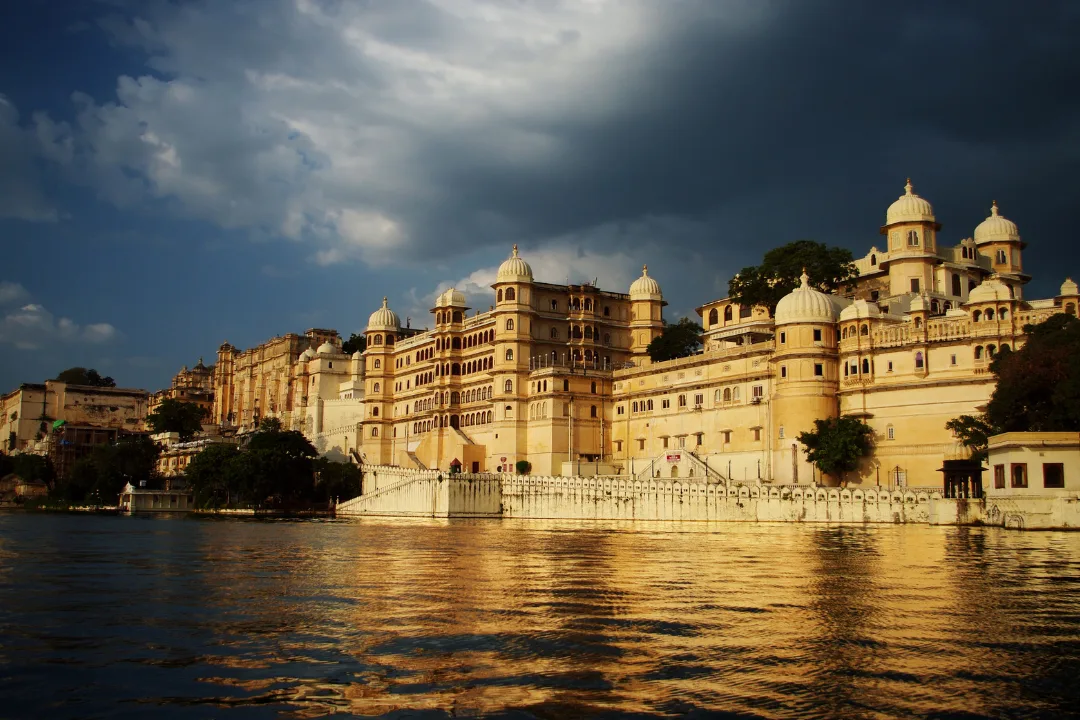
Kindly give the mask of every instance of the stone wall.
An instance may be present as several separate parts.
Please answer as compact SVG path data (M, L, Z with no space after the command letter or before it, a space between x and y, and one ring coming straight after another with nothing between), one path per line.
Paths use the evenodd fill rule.
M339 504L335 514L342 516L381 515L439 517L501 517L501 482L498 476L483 474L460 474L452 476L439 471L419 471L390 466L364 466L364 485L366 492L359 497Z

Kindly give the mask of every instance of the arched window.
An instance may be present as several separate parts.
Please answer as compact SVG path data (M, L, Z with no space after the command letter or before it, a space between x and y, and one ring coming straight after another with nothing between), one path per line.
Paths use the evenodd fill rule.
M731 305L725 307L724 312L724 322L726 323L732 321L733 317L733 311Z
M1065 304L1065 313L1071 315L1076 315L1076 307L1074 303L1070 302Z
M374 417L378 417L379 415L379 408L377 407L373 407L372 410L372 416Z
M586 326L585 330L584 331L584 335L585 339L591 340L593 337L593 332L591 327Z
M377 369L381 368L381 360L377 358L375 359L374 360L373 366L376 370Z
M871 254L870 263L873 267L877 265L877 260L876 255Z
M960 275L954 273L952 276L952 295L957 296L962 296L962 283Z
M379 435L379 428L377 427L372 427L371 430L371 437L378 437Z
M586 298L584 302L584 308L587 312L588 311L592 310L592 303L591 299Z
M507 349L505 353L505 360L510 361L514 359L513 349Z
M632 401L632 412L636 413L637 411L638 413L638 404L635 400L633 403Z
M922 327L922 322L921 318L917 317L915 318L914 319L914 327L917 329Z
M597 407L594 405L590 407L590 417L595 418L597 417Z
M991 358L995 356L996 350L996 346L992 344L986 347L987 356Z
M516 299L516 294L514 288L507 288L505 292L505 299L508 301L512 301Z
M862 374L870 374L870 363L869 359L864 358L862 361Z
M461 323L463 318L462 311L453 311L453 323Z
M907 235L907 242L908 246L914 247L919 246L919 235L917 230L910 230Z
M461 367L458 363L454 363L451 367L451 375L461 375Z
M867 324L862 324L860 327L860 335L863 336L868 336L869 334L869 329Z
M1012 350L1011 349L1010 345L1006 343L1003 343L1000 348L1000 352L1004 352Z
M937 314L940 312L940 308L939 304L937 300L932 300L931 305L931 314Z
M610 345L610 337L611 337L609 333L605 333L603 337L603 343L606 345Z
M508 318L505 323L505 329L509 331L510 330L514 330L514 322L512 318Z
M975 310L972 315L972 318L974 322L978 322L981 320L982 316L982 312L979 310Z
M740 391L738 386L735 386L732 390L732 400L736 402L740 400Z
M376 393L380 392L380 383L376 381L373 385L373 392Z
M461 349L461 338L457 337L453 337L451 341L451 345L452 349Z
M1007 316L1007 309L1005 308L1000 308L998 314L999 319L1003 321L1006 320Z
M994 311L992 308L988 308L985 312L985 318L988 322L994 320Z
M552 329L551 327L550 335L551 339L558 339L559 335L558 329L554 327Z
M503 300L503 292L500 288L497 292L497 302L502 302Z
M982 359L983 355L983 346L976 346L974 350L974 359L978 360Z
M915 369L924 369L924 357L922 351L915 353Z
M504 393L511 393L513 390L513 384L511 379L507 379L504 384Z
M382 345L382 336L380 335L375 335L373 338L373 344L376 345Z
M710 326L716 325L718 322L718 312L716 308L710 309L709 317L708 321Z

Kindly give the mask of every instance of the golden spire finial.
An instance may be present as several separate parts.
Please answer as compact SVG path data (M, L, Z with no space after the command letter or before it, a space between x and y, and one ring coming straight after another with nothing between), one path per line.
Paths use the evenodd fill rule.
M388 305L388 300L387 296L384 296L382 300L382 307L387 309Z
M643 264L643 276L647 276L647 264Z
M998 216L999 212L998 204L997 204L996 200L992 200L992 208L991 210L992 216Z
M515 243L512 248L512 256L514 257L518 257L518 245Z
M906 195L913 195L913 187L910 176L906 179L905 191Z

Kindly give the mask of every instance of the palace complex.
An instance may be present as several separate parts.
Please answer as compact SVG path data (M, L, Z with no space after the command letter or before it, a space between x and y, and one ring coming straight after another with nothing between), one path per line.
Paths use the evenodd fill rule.
M512 472L517 461L528 461L536 474L611 474L672 477L715 475L741 482L835 483L837 479L816 477L796 438L819 418L847 415L863 418L875 431L875 453L847 481L866 485L938 485L943 461L965 457L944 423L985 406L995 382L987 367L996 352L1023 344L1023 326L1062 311L1075 314L1080 290L1068 279L1053 298L1025 299L1021 236L1015 223L1002 216L996 203L970 239L944 246L931 204L915 193L910 183L886 212L881 244L856 261L860 277L845 295L821 293L806 282L781 300L774 313L720 299L698 307L705 333L702 353L669 362L651 363L645 348L663 330L664 295L646 268L625 293L587 285L541 283L516 248L499 269L493 288L495 304L484 311L468 308L464 294L452 288L442 293L431 308L431 329L404 327L385 299L366 324L366 351L348 355L335 331L314 329L303 335L287 335L245 352L222 344L213 371L213 422L242 431L254 429L262 417L280 417L286 427L303 431L323 454L372 464L447 469L455 459L466 472Z

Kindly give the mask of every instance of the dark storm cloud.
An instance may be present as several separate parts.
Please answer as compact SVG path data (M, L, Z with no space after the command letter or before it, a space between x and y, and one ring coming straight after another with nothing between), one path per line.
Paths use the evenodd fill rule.
M562 139L573 162L521 173L511 165L479 169L451 145L430 149L442 181L454 190L429 227L432 235L446 233L448 214L460 219L463 208L486 207L510 219L521 234L537 238L570 233L613 220L656 214L717 219L714 253L735 253L741 261L752 262L763 248L818 231L863 253L908 174L934 203L951 242L969 234L996 195L1026 233L1037 234L1043 247L1065 249L1072 209L1054 200L1058 182L1080 191L1080 159L1076 147L1080 99L1080 57L1075 40L1080 30L1080 4L1069 2L868 3L803 1L772 4L776 12L765 26L743 34L729 33L715 14L704 12L669 19L671 34L628 59L626 103L615 118L536 123L536 130ZM673 15L702 8L672 3Z

